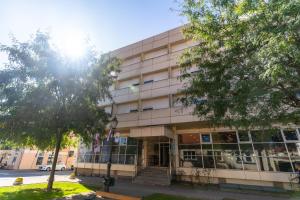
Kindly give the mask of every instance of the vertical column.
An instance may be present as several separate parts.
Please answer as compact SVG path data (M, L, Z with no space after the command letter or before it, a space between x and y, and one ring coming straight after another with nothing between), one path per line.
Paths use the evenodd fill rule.
M174 137L174 147L175 153L174 151L175 159L175 172L176 170L179 166L179 157L178 142L178 137L177 133L176 126L173 127Z

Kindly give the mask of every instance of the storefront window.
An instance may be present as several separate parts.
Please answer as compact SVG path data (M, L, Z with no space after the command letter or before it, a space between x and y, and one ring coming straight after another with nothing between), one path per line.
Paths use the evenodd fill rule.
M118 140L114 140L114 142L112 148L112 163L117 164L134 164L135 159L137 152L137 140L133 138L120 137ZM85 156L79 155L78 157L78 161L81 162L94 163L92 162L99 163L107 163L109 159L110 149L109 141L106 140L108 139L104 139L101 143L102 143L100 147L100 152L88 152L83 155Z
M180 154L180 166L185 167L193 167L200 166L206 168L229 169L233 169L257 171L288 172L292 172L294 167L298 162L300 165L300 144L297 130L288 130L273 129L269 130L261 130L247 131L243 130L236 132L233 131L225 132L190 134L179 135L179 143L178 147Z

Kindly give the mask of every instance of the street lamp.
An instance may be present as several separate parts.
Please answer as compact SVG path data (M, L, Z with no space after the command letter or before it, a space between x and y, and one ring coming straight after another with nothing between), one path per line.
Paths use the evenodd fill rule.
M108 146L109 151L109 155L107 165L107 174L105 178L104 176L104 180L105 192L109 192L109 187L114 185L115 180L114 179L110 174L111 172L112 154L112 150L114 137L115 130L117 126L118 122L117 118L113 112L115 105L114 101L112 104L112 112L111 110L112 115L114 115L111 120L110 127L109 135L108 136L107 140L109 143L109 148Z

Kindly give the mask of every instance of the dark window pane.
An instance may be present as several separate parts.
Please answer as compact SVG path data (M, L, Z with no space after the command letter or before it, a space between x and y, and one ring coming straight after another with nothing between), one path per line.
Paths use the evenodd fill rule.
M251 131L251 134L253 142L283 142L283 141L280 130L274 129L270 129L272 130L265 130Z
M137 140L134 138L128 137L127 140L127 145L136 145L137 144Z
M135 162L135 156L133 155L126 155L126 160L125 164L129 164L133 165Z
M202 149L205 150L212 150L212 145L210 144L202 144Z
M214 143L237 143L236 132L216 132L218 133L214 133L212 134L213 142Z
M214 164L214 160L213 156L203 156L204 168L215 168Z
M180 150L181 149L201 149L201 147L198 143L198 145L180 145L178 146Z
M250 142L251 141L249 135L248 131L243 131L239 130L238 133L240 143L241 142Z
M293 141L298 140L298 138L296 130L283 130L283 135L284 133L285 140L289 141Z
M126 146L120 146L120 150L119 154L125 154L126 152Z
M127 146L127 150L126 154L136 154L137 150L137 146Z
M179 135L179 144L200 144L200 141L199 134L181 134L183 135Z

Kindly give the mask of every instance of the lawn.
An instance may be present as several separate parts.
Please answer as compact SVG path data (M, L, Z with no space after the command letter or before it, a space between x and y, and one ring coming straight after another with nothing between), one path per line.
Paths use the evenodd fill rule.
M3 200L50 200L50 199L62 197L74 194L77 194L87 192L91 192L92 188L83 185L78 183L64 182L55 182L53 186L53 191L49 193L47 191L46 193L46 188L47 184L46 183L34 184L23 185L19 186L3 187L0 188L0 199Z
M144 198L144 200L202 200L200 199L188 198L181 196L177 196L176 194L176 196L164 194L162 194L156 193L158 194L153 194Z

